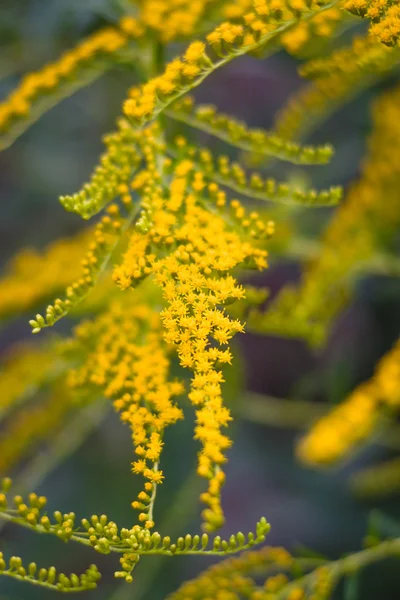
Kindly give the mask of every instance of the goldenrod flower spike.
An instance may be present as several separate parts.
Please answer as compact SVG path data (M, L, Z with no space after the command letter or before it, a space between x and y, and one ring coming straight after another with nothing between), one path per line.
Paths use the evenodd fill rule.
M88 319L78 324L66 343L52 342L43 350L22 352L6 366L0 410L9 419L0 439L0 469L15 467L22 450L47 440L50 433L62 432L66 438L77 421L76 408L102 396L111 403L132 434L132 470L144 483L132 500L136 523L123 528L103 514L77 520L74 512L47 511L46 498L34 494L11 496L9 479L3 480L0 493L0 519L89 548L101 554L120 554L116 577L130 583L141 556L207 555L224 557L263 543L270 528L264 517L257 522L254 533L208 536L223 525L222 491L225 480L224 471L232 441L228 431L233 417L223 397L225 370L232 362L231 339L245 329L244 316L256 330L301 335L316 345L324 340L331 320L344 305L351 290L350 278L362 270L386 240L390 242L400 223L399 88L385 93L373 108L374 131L360 177L328 227L317 258L307 268L299 288L286 288L263 316L255 315L254 305L260 306L267 295L239 283L238 269L267 269L267 245L276 228L272 215L293 217L294 211L277 207L269 214L235 197L300 205L333 205L341 199L340 188L317 191L300 183L284 184L257 172L249 173L240 163L184 138L187 126L209 134L251 159L265 162L271 157L301 165L328 163L333 151L329 146L308 146L292 141L353 95L392 70L398 60L395 4L387 0L134 0L118 4L125 13L118 25L98 32L57 62L25 79L0 110L0 133L8 143L55 102L139 46L137 71L145 81L131 88L114 132L104 137L105 149L88 182L75 194L60 197L64 207L86 219L105 211L90 231L50 247L41 255L29 251L17 259L1 282L0 316L9 316L61 295L30 323L35 334L80 307ZM292 103L280 121L281 134L252 128L208 105L195 106L191 98L181 98L221 67L245 53L260 55L284 48L297 55L314 49L313 40L318 39L317 52L348 17L342 5L371 19L374 37L356 38L351 46L337 49L327 58L309 61L300 72L316 81ZM382 557L399 553L399 540L392 540L333 563L324 560L295 558L280 548L264 550L219 564L171 596L177 600L307 600L327 600L337 580ZM373 378L355 391L300 442L298 453L307 464L330 464L365 442L382 416L391 417L399 408L398 346L380 363ZM195 417L193 437L197 446L197 475L207 482L201 494L203 533L172 538L157 531L157 491L169 473L163 457L168 428L184 418L182 395L189 397ZM33 562L27 569L16 556L7 564L0 555L0 574L66 592L94 588L99 575L94 566L81 576L57 576L54 568L38 570ZM163 65L170 41L190 40L181 56ZM17 409L30 393L26 386L43 388L46 393L36 404ZM171 139L163 111L181 128ZM397 464L386 467L384 481L396 479ZM287 249L285 232L276 245ZM296 230L293 218L286 230Z
M95 386L108 398L112 398L115 409L120 413L122 421L130 426L137 459L132 464L134 473L142 475L145 480L144 490L132 504L133 508L139 510L139 520L148 529L154 527L153 507L157 486L164 478L160 463L165 428L183 418L183 413L173 400L185 390L181 382L169 379L170 358L171 350L163 340L160 317L147 304L125 305L117 302L92 323L86 322L76 330L76 340L71 341L69 352L85 355L85 360L80 368L70 373L69 383L74 389Z
M360 17L370 19L371 23L369 31L371 35L379 39L384 44L390 46L395 46L400 47L400 7L397 0L346 0L343 4L343 8Z
M273 133L259 129L249 129L244 123L217 111L216 107L209 105L195 105L193 99L189 96L177 102L170 108L166 110L166 114L173 119L210 134L241 150L255 153L261 156L274 157L296 164L325 164L332 158L333 149L329 144L317 147L309 146L302 146L296 143L287 141Z
M350 45L339 48L325 58L311 60L300 67L300 75L314 79L311 84L300 88L299 92L295 93L277 114L273 131L279 136L287 140L297 141L305 137L334 112L368 87L381 79L389 73L399 61L400 57L399 50L387 47L381 44L372 36L361 37L355 36Z
M62 100L95 80L118 61L118 53L128 45L130 41L141 35L142 29L134 19L126 18L121 22L121 27L107 27L100 30L81 42L77 47L65 53L56 61L48 65L39 71L28 74L22 80L20 84L0 105L0 150L6 148L45 112Z
M348 398L315 424L309 433L300 441L297 451L300 459L309 464L332 464L345 457L359 445L366 442L384 415L400 412L400 342L397 342L393 349L381 359L373 376L369 381L361 385L352 392Z
M22 250L6 265L3 276L0 280L1 291L0 298L0 320L11 318L29 310L33 310L48 298L62 292L70 283L79 277L81 270L81 261L93 235L93 230L86 230L68 238L61 238L49 244L41 251L29 248Z
M400 182L400 153L397 141L400 134L400 87L384 93L374 104L372 114L374 128L368 144L369 152L362 166L362 177L349 188L347 197L327 227L318 256L304 271L302 281L297 288L289 286L280 293L264 315L254 315L249 324L255 330L296 337L303 337L316 346L321 345L328 335L330 323L346 303L355 277L364 270L366 265L382 247L383 233L388 244L392 240L400 223L400 198L397 192L397 186Z
M152 120L169 106L172 102L199 85L212 73L235 58L265 46L299 21L311 19L321 12L335 5L336 1L323 0L316 2L300 2L293 0L270 3L266 0L254 0L252 8L238 23L225 22L217 26L207 37L207 45L201 41L193 41L182 57L174 60L168 64L163 73L139 87L134 87L130 90L128 99L123 103L123 113L136 125L141 126Z
M202 20L209 19L209 13L213 8L211 0L147 0L141 3L139 17L140 23L144 26L163 43L167 43L173 40L191 38L202 24Z
M223 377L218 365L231 362L231 353L218 347L227 345L235 333L243 331L243 325L229 317L222 308L227 301L243 298L244 290L230 274L231 269L240 264L259 269L266 268L266 252L254 246L228 225L223 218L202 207L201 197L203 187L193 170L193 162L185 159L176 161L171 167L173 176L168 191L159 185L160 176L157 170L156 155L150 145L147 151L148 169L138 174L133 186L142 192L142 202L146 209L133 234L123 261L114 271L114 279L121 288L135 287L146 277L153 273L155 282L162 290L166 307L161 314L165 341L175 347L182 366L194 373L189 397L196 408L196 421L195 437L202 445L198 460L198 474L209 480L208 491L201 497L207 508L203 513L206 528L212 530L223 524L223 515L220 503L221 488L224 482L222 466L226 460L225 453L232 441L222 432L231 419L229 410L223 406L221 388ZM145 472L145 465L138 461L137 472ZM263 227L259 231L260 238L268 230ZM215 340L216 346L211 346L210 339Z

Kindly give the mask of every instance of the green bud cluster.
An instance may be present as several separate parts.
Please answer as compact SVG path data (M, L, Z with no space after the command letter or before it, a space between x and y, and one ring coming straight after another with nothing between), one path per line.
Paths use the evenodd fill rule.
M88 183L77 193L60 197L60 202L66 210L81 215L84 219L88 219L99 212L109 203L121 194L121 186L125 188L140 162L141 158L136 146L138 135L126 119L119 119L117 131L105 136L104 141L106 148Z
M107 266L112 254L126 229L134 219L132 210L125 218L121 217L118 206L114 204L108 208L109 215L103 217L94 230L94 238L85 257L82 261L82 276L66 289L66 296L63 300L58 298L51 304L47 306L45 316L37 314L35 318L29 321L34 334L38 333L44 328L53 326L58 321L65 316L75 307L86 298L97 282L100 275Z
M207 534L193 535L188 534L173 541L168 535L163 537L157 532L152 532L148 529L137 524L130 529L126 528L119 529L116 523L109 520L106 515L93 515L88 519L82 519L80 529L76 524L76 517L74 513L63 513L55 510L52 520L44 511L48 500L43 496L38 496L34 493L29 494L26 499L18 495L10 502L6 495L11 486L11 480L5 478L1 484L0 509L14 522L25 525L38 532L55 535L64 541L72 540L85 545L89 545L96 551L102 554L117 552L123 554L120 560L122 569L114 574L118 578L123 578L128 582L132 582L132 571L142 555L163 555L200 554L223 555L238 553L264 541L271 527L263 516L256 525L255 532L250 532L246 535L240 532L223 540L219 535L212 538ZM72 586L82 585L82 575L80 579L73 575L69 580ZM58 582L68 589L67 579L60 574Z
M274 157L297 164L325 164L331 160L333 153L333 148L328 144L316 147L312 146L303 146L297 143L286 140L273 133L260 129L249 129L244 123L224 114L218 112L215 106L209 105L203 105L195 106L193 99L188 97L174 104L173 108L167 111L167 115L190 126L212 135L242 150L262 156Z
M13 556L8 560L8 566L1 551L0 553L0 575L7 576L16 579L25 581L47 588L62 592L75 592L89 590L97 587L97 582L101 576L96 566L92 565L83 573L79 575L74 573L67 575L61 573L57 574L56 568L52 566L48 568L38 568L37 564L32 562L25 568L20 557Z
M199 149L193 146L185 146L181 148L173 145L170 152L175 156L185 154L197 163L201 172L205 178L224 186L244 196L264 201L291 204L318 206L330 206L338 204L342 198L344 192L340 186L334 186L326 190L318 191L314 189L304 190L285 183L279 182L272 178L265 178L260 174L255 172L248 175L239 163L231 162L228 157L223 155L215 157L208 149Z

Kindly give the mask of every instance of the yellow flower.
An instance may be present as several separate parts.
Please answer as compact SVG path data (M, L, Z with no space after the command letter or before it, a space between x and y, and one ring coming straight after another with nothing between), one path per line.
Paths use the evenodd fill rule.
M266 267L266 252L256 247L236 228L229 225L223 214L216 214L204 207L201 198L204 187L200 183L192 161L184 158L171 166L172 176L168 190L161 187L157 176L151 180L146 176L147 187L143 190L142 203L146 208L146 231L137 230L133 233L122 263L114 269L114 280L124 290L130 282L131 287L136 287L138 282L152 273L156 284L160 286L166 306L161 313L165 342L176 349L181 365L194 373L189 397L196 408L195 438L202 444L198 459L198 473L209 481L208 491L204 496L208 507L203 513L207 528L212 529L221 525L223 518L220 503L220 492L224 477L220 467L226 460L225 453L232 443L222 432L231 419L228 409L223 405L221 384L223 379L218 366L232 361L231 351L217 348L211 343L212 339L219 345L227 345L235 334L243 331L243 324L226 315L223 306L227 301L244 298L244 290L230 273L238 264L261 269ZM146 172L157 173L155 152L148 148ZM161 448L158 439L146 448L147 457L157 460ZM238 202L236 210L242 206Z
M184 58L187 62L192 63L197 63L201 59L204 54L205 50L205 44L200 41L196 41L191 43L184 54Z

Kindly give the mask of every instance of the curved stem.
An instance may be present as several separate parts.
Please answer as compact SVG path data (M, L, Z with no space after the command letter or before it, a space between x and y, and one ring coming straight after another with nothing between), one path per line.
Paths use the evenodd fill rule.
M395 539L382 542L374 547L366 549L330 563L325 563L325 567L329 570L336 580L342 577L352 575L367 566L390 557L396 557L400 558L400 538ZM276 596L276 600L283 600L288 597L288 593L294 588L303 587L315 577L315 570L303 577L292 582L283 588Z
M157 483L153 482L153 485L151 497L149 505L148 513L148 517L150 521L153 521L154 506L157 492ZM159 462L155 462L153 468L154 472L158 472Z

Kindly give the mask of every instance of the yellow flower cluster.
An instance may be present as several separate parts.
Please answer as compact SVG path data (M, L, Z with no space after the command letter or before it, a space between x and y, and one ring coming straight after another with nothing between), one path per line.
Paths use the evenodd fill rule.
M334 109L359 93L372 82L378 80L390 71L398 61L397 53L391 49L381 44L374 38L369 36L363 37L355 36L350 46L341 47L325 58L312 60L304 64L300 69L300 74L305 77L310 77L316 79L313 83L300 89L289 101L278 114L275 124L275 130L277 134L288 140L297 140L308 134L310 129L329 116Z
M304 336L312 343L319 344L325 339L330 322L347 301L349 289L349 278L345 278L345 273L354 273L362 269L366 262L375 252L384 239L391 240L400 223L400 198L396 189L400 182L400 150L397 141L400 134L400 87L386 93L376 101L373 110L374 129L369 141L369 152L362 166L362 175L359 181L352 185L345 201L337 210L324 235L318 257L306 270L299 289L287 288L278 297L259 324L261 330Z
M245 597L254 600L277 600L281 598L288 600L325 600L329 598L336 580L334 568L329 565L321 565L304 577L300 577L298 581L291 579L291 574L295 573L297 569L302 572L302 559L297 559L290 555L285 549L277 547L265 547L258 551L247 552L238 558L228 559L210 567L195 579L185 583L175 592L168 596L167 600L240 600ZM270 573L262 586L258 585L257 581L263 573Z
M211 63L205 52L205 44L201 41L190 44L184 56L184 60L176 59L168 64L163 74L152 79L142 86L131 88L129 92L129 98L124 102L123 109L125 115L136 123L143 122L150 119L156 112L158 105L165 101L169 101L186 87L197 77L200 75L205 68L209 69Z
M388 406L391 410L398 411L400 408L400 341L398 341L391 351L380 360L377 371L374 376L374 382L378 391L379 396L379 400Z
M82 354L84 358L82 366L70 373L69 383L74 389L92 385L100 389L106 397L114 400L114 406L121 416L121 420L130 425L137 459L133 464L133 472L142 475L146 480L144 491L139 494L138 500L132 503L133 508L140 510L139 519L148 528L153 527L153 503L157 484L162 483L164 476L159 464L163 443L164 429L183 417L181 410L174 404L173 398L183 392L183 385L177 381L169 381L170 350L163 341L160 316L149 305L132 305L115 302L107 311L92 322L85 322L76 329L76 341L71 341L74 352Z
M195 41L190 44L183 57L175 59L167 65L163 73L141 86L132 88L129 93L129 98L124 102L123 109L124 114L135 123L140 124L147 122L157 115L168 105L184 93L197 86L213 71L237 56L257 48L276 35L294 24L302 18L312 18L328 3L324 0L313 0L309 2L305 0L273 0L253 0L252 9L240 18L240 22L227 21L220 24L207 35L207 45L201 41ZM208 49L217 59L213 61L205 50Z
M344 19L344 13L339 8L334 7L318 14L309 22L302 22L297 24L292 27L281 36L280 41L284 48L289 52L295 54L302 50L307 43L316 37L327 38L331 36L340 22ZM253 0L239 0L233 1L229 0L223 6L221 11L224 18L231 20L240 19L250 12L254 4ZM304 10L305 4L301 1L297 6L299 10ZM296 9L296 4L292 1L291 7ZM271 0L268 4L272 8L274 4ZM275 3L276 8L279 8L279 3Z
M266 267L266 251L258 248L248 239L243 239L234 227L228 225L223 214L214 213L204 207L202 198L206 185L190 160L164 161L164 176L170 177L168 191L161 186L158 156L154 146L154 126L147 130L149 144L143 148L146 159L146 169L138 173L132 185L142 197L143 210L121 264L114 269L114 280L123 289L134 287L152 273L155 282L162 290L166 307L161 313L165 341L176 348L182 366L194 372L189 397L196 409L196 424L195 437L202 445L198 461L198 474L209 480L209 489L202 497L208 508L202 513L208 528L215 528L222 524L223 518L220 502L220 491L225 477L220 467L226 461L225 452L231 442L222 432L231 419L228 409L224 407L221 392L223 376L219 366L231 362L231 352L219 348L227 345L234 334L243 330L243 325L229 317L221 307L229 301L244 298L244 290L230 273L238 265L261 269ZM226 203L225 193L219 195L221 209ZM265 227L261 227L259 237L265 236ZM239 202L235 210L241 210Z
M301 441L298 447L298 456L305 462L311 464L332 464L346 455L370 435L378 422L383 410L400 411L400 342L397 342L393 349L381 359L374 375L369 381L361 385L352 392L348 399L335 408L327 415L321 419Z
M222 6L222 15L224 19L230 20L239 19L245 15L252 8L253 0L229 0Z
M191 36L196 32L201 21L205 17L209 5L212 4L212 0L143 0L140 4L140 11L138 17L141 24L156 32L162 42L166 43L179 38L186 38Z
M284 548L265 546L261 550L247 552L236 558L230 558L213 565L194 579L185 583L176 591L169 596L166 600L206 600L210 599L217 600L238 600L244 597L256 600L260 588L257 588L255 580L251 576L257 576L265 570L281 569L285 570L296 567L296 560ZM295 600L303 600L302 596ZM292 600L296 598L288 597Z
M304 49L310 41L314 41L317 38L327 39L331 37L342 21L345 13L338 8L334 7L316 15L310 22L302 22L290 29L281 36L281 42L284 48L291 54L296 55Z
M371 35L375 36L384 44L391 46L396 46L400 47L400 6L397 0L345 0L343 8L361 17L370 19L372 23L370 27L370 31Z
M0 133L6 131L16 120L28 118L32 107L39 96L45 96L58 90L64 83L73 81L81 69L93 65L94 60L103 60L112 55L125 46L131 37L136 37L142 30L133 18L125 17L121 24L122 28L109 27L102 29L86 39L75 48L63 54L59 60L46 66L42 70L28 74L22 80L20 84L4 102L0 104Z
M105 205L114 200L117 196L121 196L121 200L126 207L131 207L131 197L129 193L128 183L140 161L140 157L137 150L138 139L140 134L132 128L130 124L124 119L119 119L117 123L117 130L103 138L106 149L100 158L100 163L95 169L89 182L85 184L80 191L72 195L60 197L60 201L66 210L80 214L83 218L88 219L103 209Z
M297 454L302 461L309 464L332 464L345 456L358 444L365 440L371 434L377 423L378 418L377 399L373 394L374 390L373 386L368 383L357 388L347 400L343 402L330 413L317 422L308 434L300 442L297 449Z
M89 243L92 232L87 230L72 237L58 240L50 244L41 252L31 249L25 249L15 256L6 268L4 276L0 281L1 290L0 299L0 318L14 316L33 308L41 301L49 296L56 294L78 277L81 269L80 263L85 250Z

